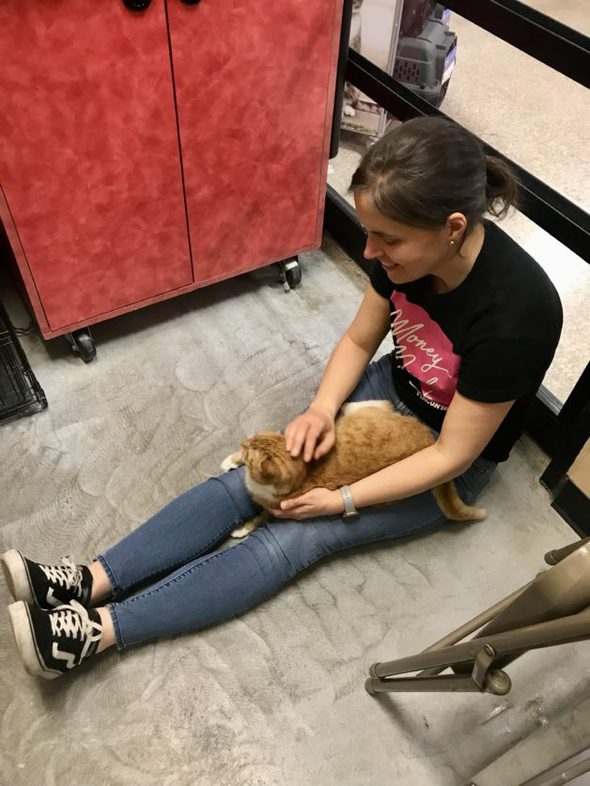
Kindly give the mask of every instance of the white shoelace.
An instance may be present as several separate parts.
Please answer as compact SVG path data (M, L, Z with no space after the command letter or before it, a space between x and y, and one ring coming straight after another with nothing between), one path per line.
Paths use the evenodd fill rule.
M47 565L39 564L39 568L43 571L49 581L60 585L68 589L75 589L78 596L82 595L82 571L68 556L61 559L62 565L55 565L51 566Z
M68 604L61 606L50 613L50 623L53 637L62 636L80 639L84 642L80 656L79 661L83 660L93 643L100 641L102 634L102 627L100 623L95 622L89 618L88 610L75 600Z

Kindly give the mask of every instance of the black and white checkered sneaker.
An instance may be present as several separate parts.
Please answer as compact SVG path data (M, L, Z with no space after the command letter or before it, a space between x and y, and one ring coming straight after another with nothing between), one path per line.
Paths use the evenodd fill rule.
M91 594L92 576L88 567L84 565L77 565L66 556L59 565L48 565L35 562L23 556L19 551L13 549L4 553L0 558L8 586L14 600L21 600L44 609L51 609L75 600L83 605L87 605Z
M43 610L21 601L9 605L8 609L15 642L26 671L33 675L49 679L54 679L78 666L82 661L95 653L102 635L102 629L99 612L94 609L87 609L75 601L52 610Z

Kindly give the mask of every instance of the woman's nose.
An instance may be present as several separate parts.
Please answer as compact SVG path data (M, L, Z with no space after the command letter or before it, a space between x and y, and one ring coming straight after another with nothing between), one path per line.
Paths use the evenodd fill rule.
M363 254L366 259L373 259L379 256L380 250L378 246L371 238L367 238L365 248Z

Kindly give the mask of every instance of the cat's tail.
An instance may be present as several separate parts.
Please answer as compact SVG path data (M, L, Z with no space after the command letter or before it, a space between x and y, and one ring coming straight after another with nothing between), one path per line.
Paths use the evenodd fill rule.
M468 505L460 498L457 492L456 487L453 481L449 481L433 489L433 494L438 505L447 518L454 521L467 521L472 520L479 521L485 519L487 514L486 509Z

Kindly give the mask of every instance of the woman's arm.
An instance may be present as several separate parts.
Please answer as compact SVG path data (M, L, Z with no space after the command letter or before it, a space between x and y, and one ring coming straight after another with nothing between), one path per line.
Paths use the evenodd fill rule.
M336 346L326 367L316 396L305 413L292 421L285 429L286 445L292 456L298 456L303 448L304 460L318 459L334 445L334 421L339 408L356 386L368 364L380 345L390 326L389 301L380 295L369 284L362 302L352 322Z
M380 295L369 284L362 302L353 320L336 346L327 365L312 405L320 405L330 410L335 417L342 404L357 385L368 364L381 344L390 327L390 302Z
M442 430L436 443L401 461L350 485L356 508L391 502L423 492L462 474L480 454L494 434L511 408L513 401L492 404L477 402L455 393L444 420ZM320 515L332 515L343 512L344 508L340 492L317 487L297 498L282 502L280 510L272 512L276 517L302 519Z
M474 401L456 392L444 418L442 430L436 443L401 461L355 483L350 486L355 504L360 507L393 501L417 494L457 477L465 471L481 453L503 421L514 402L513 401L490 404Z

